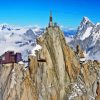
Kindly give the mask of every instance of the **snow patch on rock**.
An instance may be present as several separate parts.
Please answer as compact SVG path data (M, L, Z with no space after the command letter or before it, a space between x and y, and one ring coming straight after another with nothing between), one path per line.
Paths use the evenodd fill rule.
M91 27L87 28L87 29L83 35L80 39L83 40L90 36L92 28L93 27Z
M36 51L38 51L42 49L42 47L41 46L37 44L34 48L33 46L32 53L31 55L33 56L36 56Z
M23 63L25 62L21 61L19 62L18 63L18 64L23 65L25 64Z

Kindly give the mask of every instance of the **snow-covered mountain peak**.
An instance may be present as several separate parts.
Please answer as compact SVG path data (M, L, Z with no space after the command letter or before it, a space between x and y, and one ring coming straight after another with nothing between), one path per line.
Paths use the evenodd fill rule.
M71 41L71 45L73 45L73 48L74 46L75 48L78 43L81 47L81 48L85 50L87 54L90 58L90 59L99 60L100 60L100 23L93 24L89 19L85 17L84 19L83 17L83 19L79 27L78 26L77 34L74 39L74 40Z
M81 22L79 28L78 26L77 34L76 38L82 40L83 40L88 37L89 37L94 26L94 24L88 19L90 18L84 17L83 18Z
M84 23L85 22L91 22L89 18L85 16L83 18Z
M96 23L95 26L100 26L100 23Z
M91 20L87 17L83 17L82 22L81 20L80 26L82 26L86 25L93 26L94 25Z

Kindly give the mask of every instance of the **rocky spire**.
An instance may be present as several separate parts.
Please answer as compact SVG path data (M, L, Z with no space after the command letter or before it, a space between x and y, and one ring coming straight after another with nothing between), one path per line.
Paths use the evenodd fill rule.
M84 54L83 51L79 45L77 45L76 48L76 54L78 54L80 58L84 58Z

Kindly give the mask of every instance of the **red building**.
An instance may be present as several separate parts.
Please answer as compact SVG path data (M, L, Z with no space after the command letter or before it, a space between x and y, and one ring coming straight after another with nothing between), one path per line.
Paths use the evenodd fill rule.
M4 64L13 63L17 63L22 60L22 58L21 53L16 53L15 55L14 51L8 51L4 53L0 58L0 64Z

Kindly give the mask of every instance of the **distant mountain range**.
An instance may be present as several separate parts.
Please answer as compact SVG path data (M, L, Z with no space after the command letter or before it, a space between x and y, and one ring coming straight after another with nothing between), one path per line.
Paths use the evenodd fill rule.
M73 40L73 38L75 35L77 31L77 29L73 28L62 28L62 30L64 33L66 40L67 44L68 43Z
M1 55L5 52L9 50L14 50L16 52L21 52L23 56L24 59L26 59L31 50L35 44L36 42L36 38L42 34L44 30L43 28L35 27L30 27L32 28L26 27L19 27L11 26L7 24L1 24L0 27L0 55Z
M77 30L77 32L73 39L69 44L73 47L75 48L78 43L85 52L86 50L87 58L87 59L98 60L100 60L100 23L95 23L97 24L92 23L87 17L84 17L80 24L80 25Z

